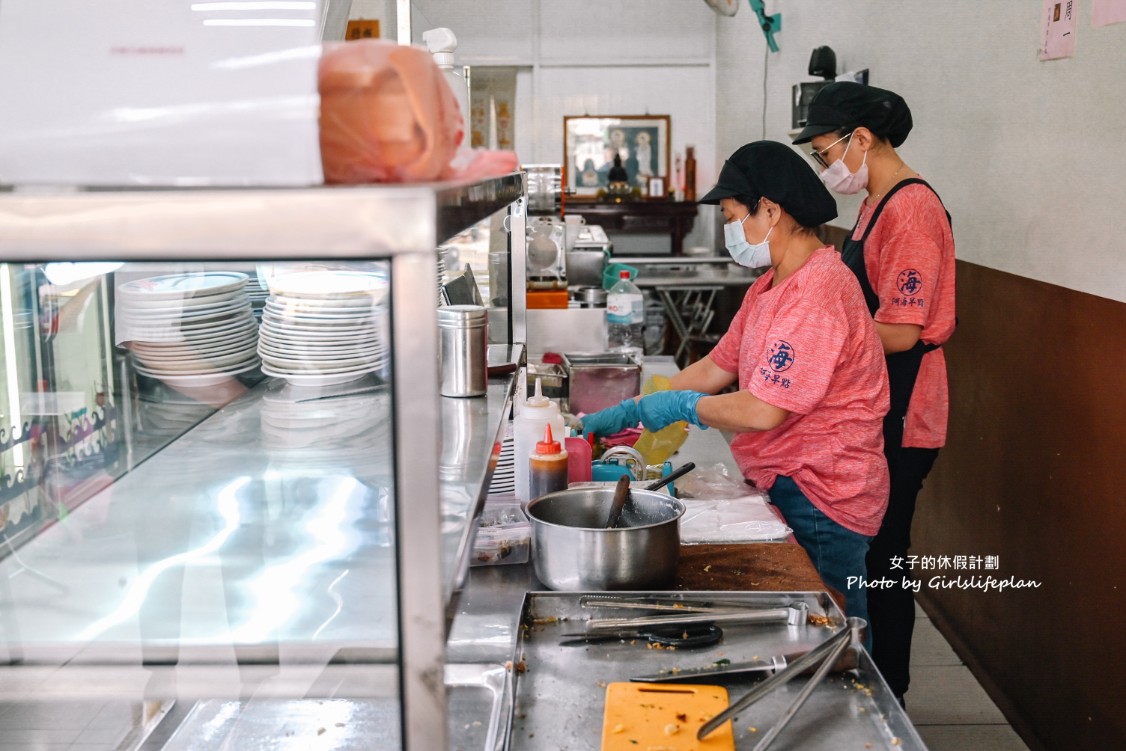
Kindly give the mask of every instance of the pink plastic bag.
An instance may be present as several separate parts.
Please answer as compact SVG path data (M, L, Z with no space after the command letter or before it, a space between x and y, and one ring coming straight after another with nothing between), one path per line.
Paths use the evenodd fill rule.
M451 176L450 163L464 137L464 124L454 96L429 52L383 40L357 40L325 46L319 67L320 113L320 143L324 175L326 183L351 183L433 181Z
M463 148L465 125L452 90L429 52L383 40L366 39L326 45L319 65L320 115L320 144L325 182L349 184L380 182L421 182L452 179L476 180L510 173L519 168L515 152Z

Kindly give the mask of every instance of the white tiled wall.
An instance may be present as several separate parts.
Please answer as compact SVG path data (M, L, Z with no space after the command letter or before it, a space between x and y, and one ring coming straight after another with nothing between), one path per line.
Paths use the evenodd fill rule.
M715 73L716 17L704 3L681 0L446 0L415 0L416 12L432 24L449 26L459 37L458 63L474 66L509 65L521 67L517 83L516 150L523 163L561 163L563 156L563 116L606 114L668 114L671 119L670 158L687 145L696 146L699 190L709 189L717 175ZM685 245L714 245L713 210L705 207ZM416 39L423 29L414 29Z

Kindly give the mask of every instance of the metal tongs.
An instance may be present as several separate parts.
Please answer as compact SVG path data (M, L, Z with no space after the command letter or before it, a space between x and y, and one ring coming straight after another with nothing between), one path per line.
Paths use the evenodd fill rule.
M585 633L666 626L686 626L700 624L713 624L784 623L795 626L805 624L808 618L808 605L803 602L784 607L764 609L713 607L701 604L684 607L670 607L659 605L653 609L663 611L661 615L646 615L623 618L604 618L588 620L585 625ZM636 608L648 608L643 605L632 605Z
M703 739L736 715L772 691L788 682L815 664L820 663L815 672L776 724L769 730L755 747L753 751L765 751L777 736L782 731L850 645L860 648L860 630L867 625L865 620L855 617L846 619L846 628L792 663L783 670L769 677L725 710L702 725L697 734L699 741Z

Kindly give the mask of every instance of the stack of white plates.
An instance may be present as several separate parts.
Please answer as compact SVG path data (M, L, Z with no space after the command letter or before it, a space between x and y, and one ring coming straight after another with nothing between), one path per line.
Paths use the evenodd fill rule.
M118 318L123 340L129 340L137 372L173 385L202 386L255 370L260 365L256 351L257 327L245 289L248 275L238 272L201 272L163 275L124 283L118 290Z
M258 348L265 374L282 378L297 386L324 386L352 381L371 373L382 372L386 364L386 328L388 319L385 304L388 287L386 276L378 272L322 269L295 272L275 277L270 281L271 295L267 300L263 311Z

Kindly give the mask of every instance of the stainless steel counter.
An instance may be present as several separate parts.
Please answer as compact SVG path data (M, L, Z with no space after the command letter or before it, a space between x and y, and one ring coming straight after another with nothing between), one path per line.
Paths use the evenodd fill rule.
M449 661L470 663L509 660L515 648L518 631L518 619L526 592L547 590L535 576L531 564L523 565L502 565L471 568L467 586L459 598L459 606L448 644ZM717 430L692 428L686 441L674 457L674 463L693 462L700 468L709 468L718 464L724 466L731 477L739 477L739 471L723 434ZM643 380L653 375L671 376L678 370L671 356L646 357L643 364Z
M560 733L567 735L568 748L597 748L606 681L623 680L640 671L634 647L612 644L535 652L534 660L527 662L528 676L513 675L514 714L506 749L558 749ZM775 746L782 748L822 748L865 747L894 749L925 747L907 717L894 700L868 655L863 653L858 674L838 674L821 687ZM522 641L521 616L528 594L547 590L536 578L530 564L474 567L461 597L449 640L447 659L452 665L517 662L533 651ZM702 469L722 464L733 478L740 474L721 431L693 429L673 462L693 461ZM754 722L745 719L738 728L737 749L753 748L758 730L764 731L779 718L804 683L800 679L754 708ZM750 640L720 648L715 657L705 659L689 651L661 657L666 666L706 663L715 658L748 659L750 654L773 654L785 629L774 631L764 640ZM678 370L671 357L646 357L643 376L673 374ZM746 691L748 683L731 685L733 700ZM751 599L769 597L766 593L746 593ZM489 709L481 707L482 721ZM544 700L548 709L536 709Z
M213 666L234 663L307 667L297 682L316 682L317 670L335 662L395 665L398 658L398 620L394 546L394 482L390 393L374 381L347 385L371 388L366 392L301 402L308 394L271 379L214 414L0 562L0 661L40 670L5 671L0 696L28 698L27 691L67 695L69 673L61 672L48 684L10 679L61 665L88 670L73 674L75 695L87 692L92 668L103 673L105 692L134 696L136 676L107 668L153 663L182 665L181 674L195 674L176 689L177 695L223 696L224 674ZM514 381L512 375L491 379L485 398L441 400L440 504L444 585L449 593L467 566L473 520L495 464ZM394 672L383 681L352 687L352 695L395 695ZM317 695L315 684L295 695ZM406 512L420 499L404 499ZM276 694L294 696L280 685Z
M641 257L619 256L610 260L638 267L638 273L633 282L643 289L691 289L748 285L762 273L736 265L728 257Z

